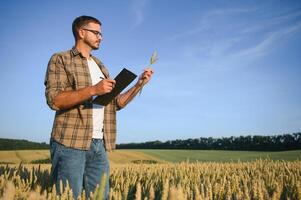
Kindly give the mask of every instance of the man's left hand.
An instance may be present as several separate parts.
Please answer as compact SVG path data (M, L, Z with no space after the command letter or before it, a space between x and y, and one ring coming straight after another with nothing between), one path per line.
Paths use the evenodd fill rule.
M153 74L154 73L152 68L147 68L143 70L145 71L141 74L137 83L138 86L142 86L149 82L149 81L151 78Z

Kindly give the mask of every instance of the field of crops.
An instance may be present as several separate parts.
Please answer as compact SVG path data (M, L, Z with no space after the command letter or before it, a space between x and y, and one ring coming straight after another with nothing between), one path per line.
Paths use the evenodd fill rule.
M280 160L290 161L301 160L301 150L292 151L270 152L239 151L227 151L205 150L117 150L109 154L109 159L112 164L119 164L134 163L140 160L145 161L151 161L156 163L177 162L197 162L195 161L204 162L224 162L251 161L259 159L263 159ZM46 163L50 161L49 154L49 150L17 150L15 151L0 151L0 163L4 164L21 163Z
M128 150L126 151L138 152L143 153L149 156L151 156L159 160L163 160L169 162L181 162L185 161L194 162L198 161L201 162L217 162L248 161L252 161L260 159L283 160L288 161L301 160L301 150L289 151L277 151L273 152L253 151L235 151L213 150ZM123 149L119 151L124 151Z
M171 163L159 164L116 164L112 166L110 178L111 185L110 192L110 199L143 199L141 200L160 199L164 200L185 199L207 200L216 199L258 200L265 199L287 199L296 200L301 199L301 161L284 161L259 160L248 162L218 163L214 162L200 163L179 163L175 164ZM66 189L61 198L58 198L49 181L49 164L44 167L39 167L39 165L24 166L2 165L0 168L0 199L72 199L72 195L70 189ZM96 193L94 197L96 197L101 188ZM81 199L85 199L83 194Z
M119 150L109 154L111 165L110 184L110 199L137 199L146 200L154 199L171 200L176 199L215 200L224 199L243 200L280 199L301 200L301 151L269 152L212 151L190 150ZM27 151L0 151L0 195L0 199L72 199L72 192L67 187L60 198L56 194L50 183L50 164L32 164L36 163L49 163L49 150L29 150ZM96 199L102 189L98 189L92 199ZM84 193L80 199L85 199Z

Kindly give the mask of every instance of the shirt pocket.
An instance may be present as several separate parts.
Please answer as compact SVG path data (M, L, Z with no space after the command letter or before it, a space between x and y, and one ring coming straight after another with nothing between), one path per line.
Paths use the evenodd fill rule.
M75 90L79 89L77 80L75 70L74 72L74 68L71 64L67 69L66 67L66 72L69 85L68 86L68 90Z
M91 80L89 69L84 65L75 63L74 66L73 77L74 75L75 83L77 88L75 89L81 89L92 85Z

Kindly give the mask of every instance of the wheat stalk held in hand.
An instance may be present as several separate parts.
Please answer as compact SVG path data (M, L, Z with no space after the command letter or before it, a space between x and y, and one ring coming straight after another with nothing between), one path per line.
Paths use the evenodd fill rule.
M158 56L157 51L154 51L150 59L150 66L151 66L158 60ZM145 80L145 78L142 83L142 86L139 92L139 95L141 95L142 91L143 88L145 83L146 83Z

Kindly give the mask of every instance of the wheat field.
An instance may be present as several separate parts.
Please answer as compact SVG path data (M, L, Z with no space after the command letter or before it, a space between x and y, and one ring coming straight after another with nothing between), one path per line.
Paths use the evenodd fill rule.
M165 200L189 199L202 200L215 200L219 199L232 200L268 200L285 199L296 200L301 199L301 161L287 161L257 160L256 161L246 162L218 163L214 162L198 163L189 163L185 162L176 164L172 163L154 164L114 164L111 166L110 183L110 199L118 200L125 199L150 200L158 199ZM64 192L60 197L56 194L49 181L49 165L0 165L0 198L3 199L72 199L72 192L69 188L65 188ZM91 194L91 199L98 199L100 188L93 194ZM86 199L83 193L80 199Z
M109 152L109 157L110 163L115 164L121 164L134 163L141 160L144 161L150 161L153 163L163 163L172 162L174 163L186 161L193 162L199 161L206 162L221 162L244 161L251 161L261 159L281 160L290 161L301 160L301 150L289 151L272 152L248 151L232 151L210 150L141 150L116 150L110 153ZM17 164L21 162L24 163L50 163L50 159L49 150L13 150L11 151L0 151L0 164Z

